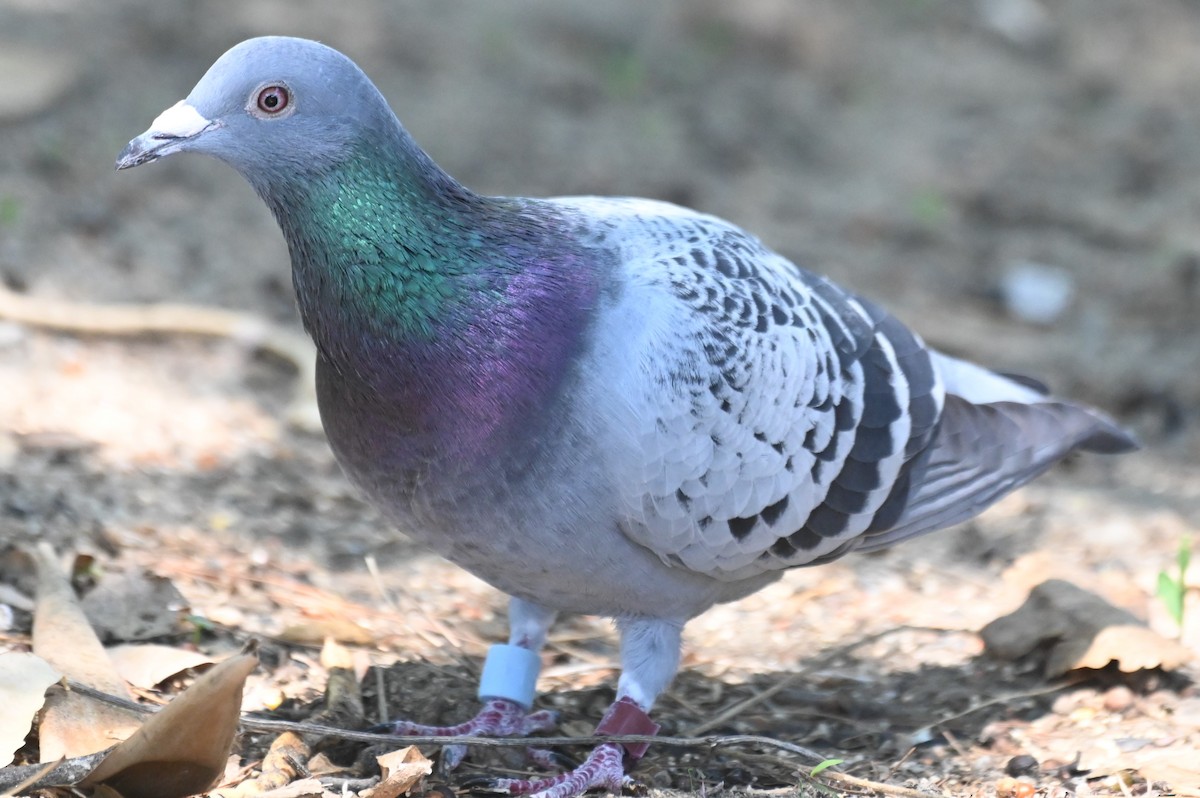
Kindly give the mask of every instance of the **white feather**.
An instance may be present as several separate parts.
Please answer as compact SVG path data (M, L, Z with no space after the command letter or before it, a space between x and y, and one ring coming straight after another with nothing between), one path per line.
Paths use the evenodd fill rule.
M930 349L934 367L942 379L946 393L952 394L977 404L1005 401L1029 404L1046 401L1046 397L1042 393L975 364L955 358Z

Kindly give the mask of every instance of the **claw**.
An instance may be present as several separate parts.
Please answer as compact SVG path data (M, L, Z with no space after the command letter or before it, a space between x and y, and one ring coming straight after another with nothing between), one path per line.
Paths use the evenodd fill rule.
M497 783L511 780L501 779L496 777L484 776L476 776L459 781L458 787L472 793L478 793L492 795L509 795L512 793Z
M624 785L630 781L623 771L623 749L615 743L605 743L596 747L582 764L568 772L542 779L526 780L499 778L470 779L472 791L477 789L494 794L531 796L529 798L576 798L592 788L603 788L615 793L620 793Z
M454 726L431 726L400 720L370 726L370 732L403 736L426 735L443 737L454 736L527 736L533 732L553 730L558 724L559 712L546 710L530 713L521 705L505 699L488 700L473 719ZM450 745L443 748L441 758L441 768L443 772L453 771L463 760L468 750L465 745Z
M531 733L535 731L552 731L558 728L560 722L561 714L558 710L540 710L536 712L525 715L524 728L525 733Z
M530 747L526 751L528 759L539 767L548 770L568 771L578 766L578 762L559 750Z
M465 758L468 751L467 745L456 744L444 746L441 751L439 766L440 772L445 773L455 771Z

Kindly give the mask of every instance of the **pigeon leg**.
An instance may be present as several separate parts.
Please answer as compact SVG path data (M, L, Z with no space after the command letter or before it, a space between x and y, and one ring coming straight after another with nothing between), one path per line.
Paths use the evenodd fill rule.
M621 634L622 674L618 684L618 699L608 710L596 730L598 734L656 734L659 728L648 716L647 711L674 675L679 663L681 622L644 619L618 619L618 628ZM530 796L534 798L574 798L593 788L603 788L617 794L630 779L625 773L626 764L631 765L643 756L648 747L647 743L602 743L591 751L583 763L571 771L546 778L530 780L495 778L473 781L471 787L494 793Z
M551 730L557 725L557 713L545 710L530 713L540 662L538 652L544 645L549 628L555 617L555 612L514 597L510 602L510 638L507 646L493 646L485 663L478 694L484 705L475 716L466 722L451 726L432 726L400 720L378 725L372 730L402 736L527 736L533 732ZM444 765L452 770L461 762L466 752L466 746L455 745L444 748L442 756Z

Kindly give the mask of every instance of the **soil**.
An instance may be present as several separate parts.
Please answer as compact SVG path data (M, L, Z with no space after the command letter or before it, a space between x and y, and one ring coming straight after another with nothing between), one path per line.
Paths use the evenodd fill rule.
M1019 605L1031 587L1049 576L1073 580L1200 652L1200 606L1193 591L1181 633L1156 595L1156 580L1200 529L1200 47L1200 4L1183 0L663 0L513 0L509 3L270 0L258 3L0 0L0 281L23 297L87 304L168 302L225 307L297 329L284 244L268 212L233 172L190 156L115 175L115 153L188 90L221 51L252 34L279 33L316 37L350 54L377 83L417 139L451 173L478 191L518 195L615 194L663 198L732 219L793 259L885 304L937 346L1001 369L1037 376L1059 392L1106 409L1137 431L1146 446L1133 456L1076 458L969 524L886 552L790 573L778 584L689 624L683 671L657 710L668 734L683 734L741 700L776 685L777 693L710 730L773 736L846 761L837 769L868 779L959 795L1003 795L1016 775L1045 793L1200 792L1200 702L1194 665L1171 674L1094 673L1067 683L1045 679L1035 662L1000 662L984 655L976 630ZM173 579L196 614L215 621L205 645L228 649L250 634L284 641L294 624L344 615L368 634L364 649L384 671L390 715L453 723L474 713L473 674L488 643L504 637L503 596L393 534L343 479L320 434L287 423L296 367L239 341L181 335L91 336L0 320L0 541L93 553L107 572L145 568ZM636 774L654 791L713 794L794 787L802 760L769 748L653 749ZM606 620L571 617L556 632L541 686L570 733L589 733L615 686L615 641ZM320 694L319 670L303 647L281 641L258 687L282 690L297 715ZM1027 320L1002 289L1023 263L1068 285L1071 301L1042 324ZM449 782L496 767L493 757L476 755ZM20 646L29 620L18 613L4 639Z

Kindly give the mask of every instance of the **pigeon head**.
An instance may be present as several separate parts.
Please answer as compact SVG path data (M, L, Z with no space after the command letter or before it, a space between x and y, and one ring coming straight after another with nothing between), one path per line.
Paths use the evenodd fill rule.
M385 136L401 127L384 99L364 73L348 57L318 42L286 37L262 37L244 41L220 56L185 99L161 113L144 133L129 142L116 161L116 169L132 168L178 152L207 153L231 165L257 187L330 169L349 156L358 138L373 133Z

